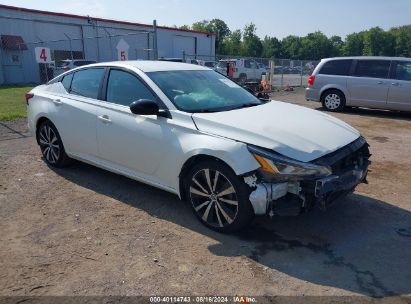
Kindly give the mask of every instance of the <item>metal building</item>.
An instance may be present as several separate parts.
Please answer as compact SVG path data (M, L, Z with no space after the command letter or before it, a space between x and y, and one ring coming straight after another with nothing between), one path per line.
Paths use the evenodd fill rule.
M142 59L171 58L182 58L186 53L192 58L198 56L215 56L215 35L210 33L179 29L153 25L60 13L36 10L3 5L0 5L0 84L23 84L44 82L53 77L54 63L65 59L85 59L100 62L105 61L120 60L119 47L127 48L127 60ZM36 62L35 49L40 47L49 48L53 62L45 64Z

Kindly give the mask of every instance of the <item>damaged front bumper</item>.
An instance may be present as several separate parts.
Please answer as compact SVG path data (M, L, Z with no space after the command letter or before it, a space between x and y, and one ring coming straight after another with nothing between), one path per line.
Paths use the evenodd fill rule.
M322 178L293 181L285 181L265 182L259 176L258 172L245 178L245 182L249 185L252 190L250 194L249 199L256 215L263 215L267 214L271 216L275 215L292 216L297 215L312 208L316 205L324 209L339 198L349 193L354 191L356 186L361 183L367 183L366 179L368 171L369 159L370 156L367 143L362 138L362 141L357 141L333 153L313 162L329 166L332 170L332 174Z

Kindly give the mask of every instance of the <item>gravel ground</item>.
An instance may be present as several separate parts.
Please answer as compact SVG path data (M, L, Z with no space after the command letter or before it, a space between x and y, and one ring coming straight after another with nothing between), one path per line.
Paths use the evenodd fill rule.
M22 119L0 124L0 295L286 295L325 296L346 295L386 296L411 295L411 174L411 115L360 109L354 109L342 114L332 114L358 128L371 144L372 162L368 185L359 186L357 191L325 212L317 210L295 218L258 218L248 230L234 235L224 235L209 230L201 225L192 214L189 206L171 194L79 162L63 170L50 169L43 161L34 139L27 134L26 121ZM320 104L305 101L302 91L287 93L274 93L275 99L317 108Z

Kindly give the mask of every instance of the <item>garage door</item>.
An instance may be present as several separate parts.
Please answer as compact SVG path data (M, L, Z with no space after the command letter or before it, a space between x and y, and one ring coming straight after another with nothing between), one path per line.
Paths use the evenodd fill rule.
M195 46L195 39L194 37L180 36L174 36L173 41L173 57L179 58L183 58L182 57L183 50L187 55L193 55L196 53Z

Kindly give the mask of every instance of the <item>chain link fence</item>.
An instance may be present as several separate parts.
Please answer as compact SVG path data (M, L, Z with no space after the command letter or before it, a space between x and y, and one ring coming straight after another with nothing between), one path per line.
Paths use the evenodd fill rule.
M66 35L63 39L46 41L27 42L16 45L13 50L2 51L0 54L0 62L6 76L6 83L45 83L62 73L70 69L83 65L92 63L122 60L155 60L157 55L156 52L154 34L152 31L145 31L122 34L110 33L105 29L101 29L101 34L94 37L72 38Z
M234 80L240 81L240 72L246 74L245 80L249 81L261 81L262 75L266 75L265 79L269 81L274 89L281 89L291 87L300 87L305 86L310 76L319 62L314 60L295 60L287 59L265 58L246 57L221 55L211 56L186 54L182 51L182 61L195 64L198 64L210 67L227 76L227 62L236 60L236 61L240 62L241 68L236 67L239 73L234 73Z
M15 45L15 49L0 53L0 61L3 73L7 78L5 83L45 83L68 70L86 64L122 60L157 60L155 32L151 30L143 31L136 31L129 33L120 33L103 28L99 28L94 37L73 38L65 34L61 39L51 40L41 40L34 42L26 42ZM180 58L160 58L160 60L168 60L179 61L206 66L212 68L221 73L227 75L227 62L237 61L241 63L235 68L239 71L229 76L237 81L260 82L264 76L274 89L281 89L291 87L305 86L309 77L319 61L244 57L239 56L188 54L182 51Z

